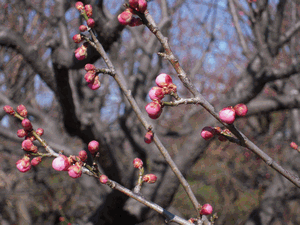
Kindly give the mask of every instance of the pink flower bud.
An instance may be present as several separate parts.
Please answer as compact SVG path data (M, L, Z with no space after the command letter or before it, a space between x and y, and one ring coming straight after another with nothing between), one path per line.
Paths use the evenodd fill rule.
M164 92L163 88L159 87L155 87L157 86L154 87L153 86L149 92L149 96L151 100L161 100L164 96Z
M44 129L40 128L39 127L36 131L36 133L40 136L42 136L44 133Z
M200 212L201 215L210 215L212 213L213 209L211 205L209 204L204 204L201 209Z
M90 142L89 141L88 148L88 149L92 155L93 155L98 152L100 144L99 146L99 142L98 142L94 140Z
M118 15L118 20L122 25L126 25L130 24L130 23L132 19L133 15L129 10L125 10L125 11Z
M219 113L219 116L221 120L222 121L228 124L232 124L234 122L235 118L235 113L236 115L235 111L232 106L228 106L230 107L223 108Z
M298 150L298 146L295 142L291 142L290 145L290 147L296 150Z
M21 123L25 131L31 131L32 129L32 125L29 119L26 118L22 120L22 123Z
M153 174L147 174L143 176L143 181L149 183L155 183L157 179L157 176Z
M139 7L138 6L139 1L137 0L129 0L129 5L130 7L135 9Z
M108 182L108 177L105 175L101 175L99 178L100 183L105 184Z
M99 76L96 76L93 81L93 82L88 84L88 87L92 90L96 90L100 88L101 84L99 80Z
M87 72L91 71L95 71L96 69L96 67L92 64L87 64L85 65L85 69Z
M31 160L31 165L34 166L38 165L42 160L42 157L36 157Z
M79 27L79 31L82 32L88 31L87 30L87 26L83 25L80 25Z
M144 139L145 143L150 144L153 140L154 135L152 131L151 130L149 131L145 134Z
M19 105L17 108L17 112L21 115L19 116L26 117L27 117L28 112L27 111L26 107L23 105Z
M73 165L72 165L68 168L68 172L69 176L73 178L77 178L81 177L82 173L82 166L77 162Z
M239 103L241 104L236 104L238 105L234 106L234 108L236 115L243 117L244 116L247 114L248 110L247 106L245 104Z
M60 171L67 171L70 166L70 165L69 161L67 157L63 155L59 155L61 156L55 158L52 163L52 166L55 170Z
M38 151L38 147L34 145L33 145L30 150L30 152L35 153L39 152Z
M143 162L140 158L136 158L133 160L133 164L134 168L141 169L143 166Z
M207 126L203 128L201 132L201 136L204 140L208 140L212 138L214 135L214 129L211 127Z
M24 157L16 162L16 166L19 171L24 173L31 169L30 158L28 156L24 156Z
M82 2L78 1L79 2L76 2L75 6L77 10L81 11L82 10L84 9L84 4Z
M81 35L82 34L75 34L73 37L74 44L75 43L79 43L83 41L83 39Z
M93 28L95 26L95 22L94 19L90 18L87 20L87 23L88 27Z
M95 73L91 71L90 71L86 73L84 77L84 79L85 79L87 83L94 83L95 77Z
M6 113L10 115L14 115L15 112L14 111L12 107L8 105L5 105L3 108L3 109Z
M172 84L173 84L171 76L167 74L163 73L157 76L155 81L157 85L158 86L164 88L162 87L167 87Z
M17 132L17 136L20 138L22 138L28 135L28 131L27 133L24 129L19 129Z
M138 8L141 13L144 13L147 8L147 1L145 0L139 0L138 3Z
M88 158L87 153L85 150L81 150L78 155L81 161L85 162L87 159Z
M26 151L31 151L31 149L33 145L32 141L28 139L27 139L23 141L22 144L22 149Z
M87 49L83 44L82 46L76 49L75 52L75 56L77 59L78 60L82 60L86 58L87 54Z
M89 18L92 16L92 5L88 4L84 6L86 14Z
M160 104L156 102L150 102L152 103L148 103L145 107L146 111L147 111L148 115L151 119L156 119L160 116L162 112L162 108Z
M143 24L143 22L140 18L134 17L132 17L132 19L128 25L131 27L139 26Z

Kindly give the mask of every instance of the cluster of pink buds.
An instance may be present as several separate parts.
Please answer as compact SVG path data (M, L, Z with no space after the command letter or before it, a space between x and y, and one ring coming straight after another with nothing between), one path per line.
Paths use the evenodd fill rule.
M145 108L150 118L155 119L156 119L161 115L163 106L161 102L165 95L170 94L174 94L177 92L177 88L175 84L174 85L170 75L163 73L157 76L155 81L157 85L157 86L151 88L149 92L149 96L152 101L152 102L147 104Z
M28 113L26 108L23 104L18 106L16 112L11 106L7 105L3 107L4 111L10 115L12 115L22 120L21 124L23 128L24 129L19 129L17 132L17 137L22 138L26 139L22 142L22 149L26 152L24 157L21 159L17 161L16 165L19 171L23 172L27 172L31 167L31 165L35 166L39 164L40 163L42 158L41 157L37 157L33 158L30 162L30 154L35 153L39 152L37 146L32 143L36 140L31 122L27 117ZM44 132L43 128L38 128L35 132L37 135L42 136Z
M141 25L142 24L143 24L142 20L138 17L135 17L136 13L135 12L143 13L146 11L147 7L147 1L145 0L129 0L129 8L128 8L120 14L118 15L118 19L121 24L124 25L128 25L132 27Z
M238 116L242 117L246 115L248 111L248 109L246 105L241 103L233 107L231 106L224 108L219 112L219 116L221 120L222 121L228 124L232 124L235 120L236 116Z
M211 205L209 204L204 204L201 209L200 212L201 215L210 215L212 213L213 209Z
M85 67L85 69L87 72L84 77L84 78L88 84L88 87L92 90L98 90L96 89L100 88L101 84L99 80L99 77L95 66L91 64L86 64Z

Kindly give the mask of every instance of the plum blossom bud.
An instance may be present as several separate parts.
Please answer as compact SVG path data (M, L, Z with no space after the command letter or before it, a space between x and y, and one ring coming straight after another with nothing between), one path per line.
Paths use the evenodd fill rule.
M151 119L156 119L160 116L162 112L162 108L160 104L156 102L150 102L152 103L148 103L145 107L146 111L147 111L148 115Z
M91 90L96 90L100 88L101 84L99 80L99 76L96 76L93 81L94 82L89 83L88 86Z
M95 22L94 19L90 18L87 20L87 23L88 27L93 28L95 26Z
M164 98L164 93L165 95L163 88L159 87L155 87L157 86L154 87L153 86L149 92L149 96L151 100L162 100L160 99Z
M92 64L87 64L85 65L85 69L87 72L91 71L95 71L96 69L96 67Z
M22 123L21 123L25 131L31 131L32 129L32 125L29 119L26 118L22 120Z
M83 41L83 39L81 35L82 34L75 34L73 37L74 44L75 43L79 43Z
M83 25L80 25L79 27L79 31L82 32L88 31L87 30L87 26Z
M68 168L68 172L69 176L73 178L77 178L81 177L82 173L82 166L77 162L73 165L72 165Z
M203 128L201 132L201 136L204 140L208 140L212 138L214 136L214 132L215 133L213 128L209 126L207 126Z
M172 84L173 84L171 76L167 74L163 73L157 76L155 81L158 87L167 87Z
M81 11L82 10L84 9L84 4L82 2L78 1L79 2L76 2L75 6L77 10Z
M118 15L118 20L122 25L126 25L130 24L131 21L133 16L133 13L128 10L123 11L121 14Z
M135 17L134 16L128 25L131 27L139 26L143 24L143 21L139 18Z
M38 165L42 160L42 157L36 157L31 160L31 165L34 166Z
M95 77L95 73L91 71L90 71L86 73L84 77L84 79L85 79L87 83L94 83Z
M61 156L55 158L52 162L52 166L55 170L60 171L67 171L70 166L70 165L69 161L67 157L63 155L59 155Z
M138 8L138 5L139 1L137 0L129 0L129 5L130 7L136 9L134 8Z
M91 154L94 154L98 152L99 148L100 145L98 141L92 140L94 141L89 142L88 146L88 150L89 150Z
M290 147L296 150L298 150L298 146L295 142L291 142L290 145Z
M210 215L212 213L213 209L211 205L209 204L204 204L201 209L200 212L201 215Z
M222 121L228 124L232 124L234 122L236 113L235 112L234 108L231 106L224 108L219 112L219 116L221 120Z
M36 133L40 136L42 136L44 133L44 129L40 128L39 127L36 131Z
M27 133L24 129L19 129L17 132L17 136L20 138L22 138L28 135L28 131Z
M81 150L78 155L81 161L85 162L87 159L88 158L87 153L85 150Z
M31 140L27 139L23 141L22 144L22 149L26 151L31 151L31 149L33 146L33 144Z
M245 104L239 103L241 104L236 104L238 105L234 106L234 108L236 115L243 117L244 116L247 114L248 110L247 106Z
M103 184L106 184L108 181L108 177L106 175L102 175L99 177L99 181Z
M147 1L145 0L139 0L138 3L138 8L141 13L144 13L147 8Z
M27 117L28 112L27 111L26 107L23 105L19 105L17 108L17 112L21 115L19 116L26 117Z
M153 174L147 174L143 176L143 181L149 183L155 183L157 179L157 176Z
M24 173L31 169L31 167L30 158L28 156L24 156L24 157L16 162L16 166L19 171Z
M88 4L84 6L86 14L89 18L92 16L92 5Z
M87 54L87 49L83 44L82 46L76 49L75 52L75 56L77 59L78 60L82 60L86 58Z
M3 108L3 109L6 113L10 115L14 115L15 112L14 111L12 107L8 105L5 105Z
M150 144L153 140L154 135L152 131L151 130L149 131L145 134L144 139L145 143Z
M133 160L133 164L134 168L141 169L143 166L143 162L140 158L136 158Z

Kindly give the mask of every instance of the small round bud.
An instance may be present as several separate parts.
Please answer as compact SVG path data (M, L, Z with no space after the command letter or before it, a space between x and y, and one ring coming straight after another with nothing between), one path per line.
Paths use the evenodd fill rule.
M106 175L102 175L99 177L99 181L103 184L106 184L108 181L108 177Z
M130 10L126 10L124 11L120 14L118 16L118 21L121 23L119 24L126 25L130 24L131 21L133 16L132 12L128 11Z
M87 26L83 25L80 25L79 27L79 31L82 32L88 31L87 30Z
M138 3L138 10L142 13L144 13L146 11L147 7L147 1L145 0L139 0Z
M83 44L82 46L76 49L75 52L75 56L77 59L78 60L82 60L86 58L87 54L87 49Z
M85 69L87 72L91 71L95 71L96 69L96 67L92 64L87 64L85 65Z
M81 161L85 162L87 159L88 158L87 153L85 150L81 150L78 155Z
M201 209L200 212L201 215L210 215L212 213L213 209L211 205L209 204L204 204Z
M155 81L158 87L167 87L172 84L173 84L171 76L167 74L163 73L157 76Z
M241 104L236 104L238 105L234 106L234 108L236 115L237 115L241 117L245 116L247 114L248 110L247 106L245 104L239 103Z
M92 16L92 5L88 4L84 6L86 14L89 18Z
M38 165L42 160L42 157L36 157L31 160L31 165L34 166Z
M135 9L139 7L138 6L139 1L137 0L129 0L129 5L130 7Z
M153 174L147 174L143 176L143 181L149 183L155 183L157 179L157 176Z
M26 151L30 151L33 145L32 141L28 139L27 139L23 141L22 144L22 149Z
M80 11L84 9L84 4L81 2L79 1L75 3L75 5L76 9Z
M134 17L132 17L132 19L128 25L131 27L139 26L143 24L143 22L140 18Z
M28 131L27 133L24 129L19 129L17 132L17 136L20 138L22 138L28 135Z
M143 162L140 158L136 158L133 160L133 164L134 168L141 169L143 166Z
M40 136L42 136L44 133L44 129L40 128L39 127L36 131L36 133Z
M70 166L70 165L69 161L67 157L63 155L59 155L61 156L55 158L52 163L52 166L55 170L60 171L67 171Z
M145 143L149 144L153 141L154 135L152 131L151 130L149 131L145 134L144 139Z
M157 86L153 87L152 87L148 94L149 94L150 99L153 100L160 100L164 98L164 93L165 95L163 88L159 87L155 87Z
M212 138L214 135L214 129L211 127L207 126L203 128L201 132L201 136L204 140L208 140Z
M290 147L296 150L298 150L298 146L295 142L291 142L290 145Z
M94 19L90 18L87 20L87 23L88 27L93 28L95 26L95 22Z
M79 43L83 41L83 39L81 35L82 34L75 34L73 37L74 44L75 43Z
M92 90L96 90L100 88L101 84L99 80L99 76L96 76L93 81L94 82L88 83L88 87Z
M21 123L25 131L31 131L32 129L32 125L29 119L26 118L22 120L22 123Z
M236 113L235 112L235 111L232 106L228 106L230 107L223 108L219 113L219 116L221 120L222 121L228 124L232 124L234 122Z
M68 172L69 176L73 178L77 178L81 177L82 173L82 166L77 162L73 165L72 165L68 168Z
M85 79L87 83L94 83L95 77L95 73L91 71L90 71L86 73L84 77L84 79Z
M3 109L6 113L10 115L14 115L15 112L14 111L12 107L8 105L5 105L3 108Z
M24 157L16 162L16 166L19 171L24 173L31 169L31 167L30 158L28 156L24 156Z
M162 112L162 108L160 104L156 102L150 102L152 103L148 103L145 107L146 111L147 111L148 115L151 119L156 119L160 116Z
M26 107L23 105L19 105L17 108L17 112L21 115L19 116L26 117L27 117L28 112L27 111Z
M88 149L92 155L93 155L98 152L99 148L99 146L100 146L98 141L92 140L94 141L89 142L88 147Z

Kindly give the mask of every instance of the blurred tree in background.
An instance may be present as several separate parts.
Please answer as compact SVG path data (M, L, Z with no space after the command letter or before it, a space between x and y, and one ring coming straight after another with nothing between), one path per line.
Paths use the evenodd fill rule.
M180 187L179 182L154 145L144 143L143 138L146 132L136 118L135 114L111 77L101 75L101 89L91 92L84 79L84 64L91 63L100 66L104 63L94 49L89 49L87 59L79 62L74 56L74 50L78 47L72 41L72 36L78 32L78 26L83 22L74 6L75 1L55 0L37 0L11 1L0 0L0 103L2 107L7 104L14 106L21 104L26 105L35 128L41 127L45 129L44 138L53 149L76 155L81 149L85 149L89 141L96 140L101 144L99 161L102 171L112 179L129 188L135 185L137 173L132 166L132 161L136 156L147 162L146 170L157 175L159 182L143 187L144 196L172 212L188 218L193 215L192 206ZM268 154L292 173L299 175L300 155L288 147L291 140L300 143L299 107L300 107L299 52L300 6L298 0L242 0L214 1L198 0L154 0L148 2L148 8L164 35L169 37L171 47L194 84L216 109L245 102L249 108L248 117L237 121L236 125L252 140ZM176 108L166 107L161 117L151 122L179 168L188 179L200 203L210 202L220 217L215 224L300 224L298 213L300 192L295 186L270 168L251 152L234 144L223 143L215 139L209 142L200 137L201 128L219 124L199 106L185 105ZM14 164L22 155L21 145L22 139L17 138L16 132L20 127L18 121L5 115L5 111L0 111L0 224L59 224L59 218L63 216L75 224L118 224L125 221L129 224L140 224L163 223L162 218L141 204L116 191L111 190L94 179L86 176L73 180L63 173L59 173L51 168L51 160L47 160L27 174L20 174ZM154 84L155 77L162 72L172 74L180 96L191 97L176 77L170 64L156 54L163 50L157 39L143 26L133 28L121 26L116 18L124 9L124 1L109 0L82 1L93 5L93 17L96 21L95 32L119 72L125 76L128 87L142 109L149 101L148 92Z

